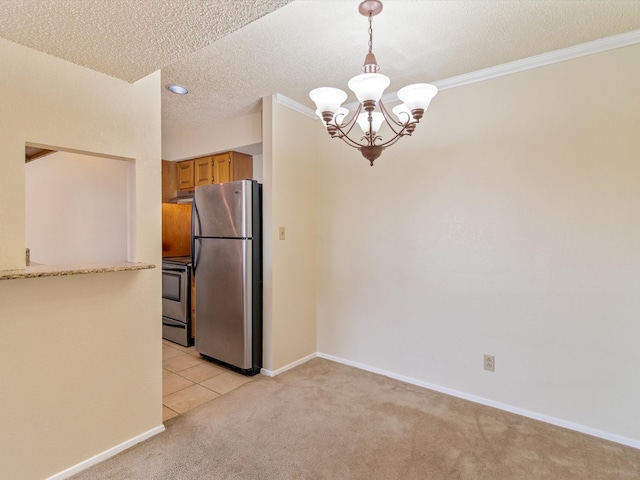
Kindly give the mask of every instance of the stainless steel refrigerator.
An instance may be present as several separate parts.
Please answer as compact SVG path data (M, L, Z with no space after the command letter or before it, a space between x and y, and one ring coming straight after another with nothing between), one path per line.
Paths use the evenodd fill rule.
M195 348L201 355L236 368L242 373L250 375L258 373L262 366L262 237L261 233L262 201L261 185L257 181L243 180L234 182L196 187L192 213L192 267L195 277Z

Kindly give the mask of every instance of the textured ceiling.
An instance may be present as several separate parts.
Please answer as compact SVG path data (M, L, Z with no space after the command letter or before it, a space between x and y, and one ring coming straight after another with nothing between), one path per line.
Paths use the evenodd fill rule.
M123 80L133 82L211 43L285 4L291 0L269 0L263 1L241 0L48 0L0 0L0 37L19 43Z
M162 98L163 131L189 129L260 109L260 98L279 92L311 108L308 91L318 86L333 86L347 90L347 80L358 73L367 50L367 19L358 13L359 0L56 0L0 0L0 36L129 82L162 68L162 84L177 83L190 88L189 96L177 96L163 89ZM630 31L640 29L640 0L384 0L384 11L373 19L373 49L384 74L391 78L390 92L417 81L432 82Z

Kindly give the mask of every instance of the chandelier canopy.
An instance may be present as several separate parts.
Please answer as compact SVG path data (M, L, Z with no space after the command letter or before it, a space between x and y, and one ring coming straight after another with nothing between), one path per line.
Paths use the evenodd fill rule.
M349 145L359 150L372 166L385 148L395 143L402 137L411 135L428 107L431 100L437 93L437 87L424 83L410 85L398 90L397 95L402 103L391 110L396 118L390 116L381 99L384 91L390 84L390 79L384 75L377 73L380 69L372 50L372 18L380 13L383 7L380 0L365 0L359 4L359 12L369 19L369 47L362 69L363 73L354 77L348 82L348 86L357 97L359 104L351 119L347 120L348 110L340 105L347 99L347 93L337 88L327 87L316 88L310 92L310 97L316 104L316 113L322 120L332 138L339 138ZM386 141L378 134L380 127L385 123L390 127L394 136ZM360 127L364 135L358 141L349 136L356 123ZM376 111L377 106L380 111Z

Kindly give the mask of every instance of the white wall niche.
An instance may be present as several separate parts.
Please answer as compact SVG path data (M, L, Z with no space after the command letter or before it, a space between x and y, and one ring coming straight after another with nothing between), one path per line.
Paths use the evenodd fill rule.
M25 204L26 246L30 251L31 264L62 265L135 261L133 250L135 215L135 160L93 153L70 151L55 147L46 147L56 152L25 163Z

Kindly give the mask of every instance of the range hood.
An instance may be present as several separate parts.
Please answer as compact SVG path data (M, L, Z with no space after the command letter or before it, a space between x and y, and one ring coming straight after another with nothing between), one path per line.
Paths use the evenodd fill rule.
M168 203L179 203L177 204L186 203L192 203L194 199L194 190L184 190L186 191L181 191L177 192L177 196L173 197L174 198L169 199Z

